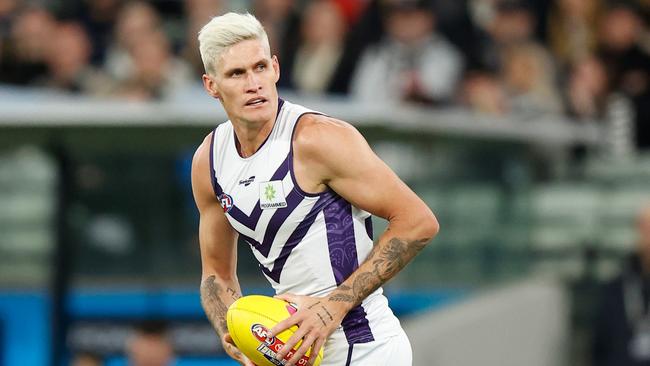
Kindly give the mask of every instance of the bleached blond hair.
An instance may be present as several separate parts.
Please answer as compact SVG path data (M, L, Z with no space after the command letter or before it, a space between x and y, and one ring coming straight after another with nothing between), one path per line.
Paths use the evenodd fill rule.
M206 73L213 75L216 73L218 62L222 53L228 48L242 41L256 39L261 40L270 54L270 48L267 34L259 21L252 15L248 13L244 14L230 12L223 15L214 17L206 24L202 28L198 34L199 48L202 60Z

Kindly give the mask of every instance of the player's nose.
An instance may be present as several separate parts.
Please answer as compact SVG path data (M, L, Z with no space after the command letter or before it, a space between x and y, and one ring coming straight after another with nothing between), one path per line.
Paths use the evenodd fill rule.
M262 88L259 78L255 73L249 73L247 74L246 85L246 91L249 92L256 92Z

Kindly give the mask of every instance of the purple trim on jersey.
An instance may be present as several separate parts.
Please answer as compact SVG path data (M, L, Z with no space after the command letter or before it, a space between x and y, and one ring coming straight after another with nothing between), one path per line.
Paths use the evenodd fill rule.
M260 206L260 201L258 200L253 209L250 216L241 211L237 206L233 206L231 210L228 213L231 217L237 221L251 230L255 230L260 217L262 213L262 210ZM286 175L288 171L287 160L288 162L288 156L280 165L276 171L273 175L269 180L271 181L278 180L282 180Z
M216 132L216 127L212 133L210 145L209 161L210 165L211 182L213 191L218 200L219 197L223 192L221 188L217 182L215 169L214 168L214 143Z
M337 286L344 282L359 266L355 239L354 226L354 221L352 215L352 208L351 204L341 197L336 194L337 200L326 206L323 211L327 232L328 247L330 256L330 261L336 282ZM352 309L344 318L342 322L343 329L349 344L370 342L374 340L365 311L361 305Z
M304 112L297 118L292 131L290 143L290 148L288 160L289 166L289 170L294 186L301 194L307 197L316 197L331 190L329 188L323 192L317 193L309 193L302 190L297 181L295 176L293 164L293 142L296 129L298 124L300 120L304 115L309 114L323 115L322 113L316 112Z
M265 145L272 133L280 113L282 107L285 101L279 98L278 99L278 107L277 109L275 122L273 127L271 131L266 137L265 139L256 152L261 150L261 148ZM239 149L240 145L240 143L238 140L236 135L233 130L234 141L237 154L241 157L247 159L251 157L246 157L241 156L241 153Z
M347 355L346 363L345 366L350 366L354 344L350 344L349 347Z
M264 257L268 257L271 248L277 234L288 217L298 206L302 202L303 198L296 190L292 190L286 198L287 203L287 207L279 209L275 211L267 226L262 243L260 243L253 239L241 233L240 236L247 242L261 253Z
M370 216L365 219L365 226L366 232L368 236L371 240L375 240L373 238L373 231L372 216Z
M286 244L282 248L278 257L274 262L272 271L260 264L259 266L263 273L276 282L279 283L281 273L286 262L293 249L300 243L305 236L316 219L318 214L324 207L328 205L334 200L338 198L338 196L334 194L325 194L320 196L320 197L305 217L299 224L287 240Z

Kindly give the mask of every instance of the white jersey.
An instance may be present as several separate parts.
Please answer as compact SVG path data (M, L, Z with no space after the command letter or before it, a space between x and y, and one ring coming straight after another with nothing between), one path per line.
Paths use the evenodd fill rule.
M293 153L292 144L294 128L302 115L315 112L298 105L280 100L276 121L267 139L254 155L246 158L240 156L237 147L237 140L231 121L218 125L213 134L210 160L213 187L231 225L250 246L262 271L278 294L289 292L300 295L325 296L347 279L367 256L373 247L371 214L355 207L331 190L316 194L306 193L297 185L293 169ZM390 309L381 287L345 316L338 331L349 344L366 343L395 336L401 332L399 322Z

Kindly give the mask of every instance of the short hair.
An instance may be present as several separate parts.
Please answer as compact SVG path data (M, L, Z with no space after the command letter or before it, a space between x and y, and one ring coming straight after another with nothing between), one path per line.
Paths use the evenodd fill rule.
M270 48L267 34L260 22L252 15L248 13L244 14L230 12L223 15L214 17L199 31L198 36L200 54L206 73L213 74L216 72L216 62L223 52L228 48L242 41L256 39L261 40L270 51Z

